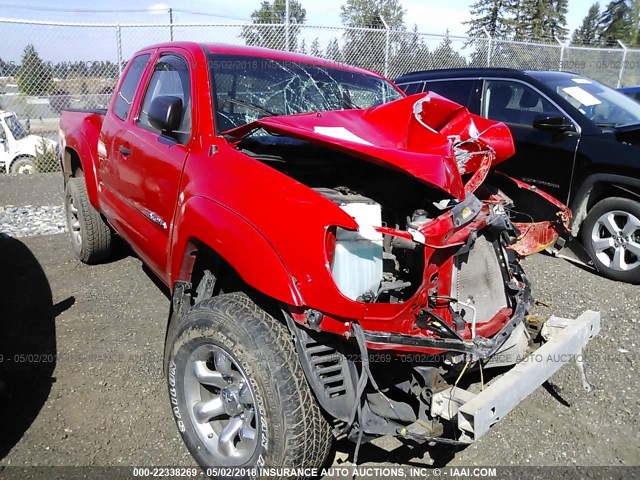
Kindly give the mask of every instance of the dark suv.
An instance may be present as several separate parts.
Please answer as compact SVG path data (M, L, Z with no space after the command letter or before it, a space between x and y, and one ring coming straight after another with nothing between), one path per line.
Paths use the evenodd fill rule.
M451 69L414 72L399 77L394 81L408 94L433 91L467 107L471 112L506 123L511 129L516 145L516 154L498 167L501 171L535 185L570 206L574 214L572 234L579 237L599 271L608 278L640 284L640 104L620 93L595 81L572 73L544 71L524 71L508 69Z

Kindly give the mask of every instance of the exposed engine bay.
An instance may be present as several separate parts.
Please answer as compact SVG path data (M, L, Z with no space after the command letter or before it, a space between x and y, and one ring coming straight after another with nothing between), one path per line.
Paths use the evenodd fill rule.
M489 171L492 166L513 153L513 145L505 126L472 115L446 99L426 97L404 99L363 112L339 112L264 119L231 132L237 150L301 183L354 219L358 229L330 225L326 227L325 249L326 265L340 294L359 307L364 316L355 321L312 306L289 310L287 317L305 373L321 405L333 417L345 423L340 431L358 442L377 435L397 435L420 441L468 443L477 439L536 387L515 370L532 350L579 349L599 328L599 317L586 316L573 331L567 324L545 329L544 322L527 315L534 302L520 258L548 247L566 228L571 215L567 208L524 184ZM370 127L374 120L387 121L377 110L401 109L413 111L410 123L382 140L373 139ZM539 219L519 214L511 197L541 203ZM485 390L484 370L515 365L512 374L497 378L494 385ZM339 119L353 128L347 133L333 126ZM546 378L560 366L551 363L542 369ZM402 154L398 153L397 141L402 142ZM589 385L582 368L583 384Z

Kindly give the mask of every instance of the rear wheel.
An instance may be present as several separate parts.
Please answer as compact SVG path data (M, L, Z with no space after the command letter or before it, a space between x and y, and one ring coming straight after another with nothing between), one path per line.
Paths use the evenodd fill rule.
M90 264L98 263L107 260L111 253L113 241L113 233L101 216L90 203L86 189L84 178L70 178L67 182L65 193L65 206L68 229L70 234L73 253L83 262Z
M611 279L633 283L640 283L640 204L630 199L617 197L611 197L598 202L589 212L582 226L581 233L583 243L601 273Z
M244 295L235 293L218 296L198 303L182 320L173 338L167 374L170 398L175 419L184 441L194 458L203 467L231 466L248 468L270 466L320 467L327 457L332 439L329 426L311 392L296 354L292 339L287 329ZM250 471L236 470L242 477L250 475Z

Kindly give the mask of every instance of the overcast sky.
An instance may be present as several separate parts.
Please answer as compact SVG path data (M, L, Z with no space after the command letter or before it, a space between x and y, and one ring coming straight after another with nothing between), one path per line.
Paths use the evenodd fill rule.
M26 19L56 22L117 23L168 23L167 7L174 7L174 23L240 23L249 21L251 13L260 4L260 0L156 0L144 1L116 0L88 2L84 0L0 0L0 18ZM0 23L0 30L4 41L0 43L0 58L6 61L18 61L27 43L33 43L43 59L54 62L63 61L116 59L116 40L115 29L41 27ZM476 0L401 0L406 11L405 22L410 29L416 23L421 33L444 34L448 28L451 35L464 35L468 27L463 22L471 18L467 7ZM300 0L307 12L307 25L341 27L340 7L345 0ZM168 30L164 28L129 29L122 30L123 58L128 59L132 53L145 46L168 40ZM240 28L230 28L176 30L176 39L234 43L238 41ZM568 27L572 30L578 27L592 0L569 0ZM336 31L305 29L303 37L308 45L315 37L319 38L322 47L337 35ZM427 45L432 49L441 41L434 37Z

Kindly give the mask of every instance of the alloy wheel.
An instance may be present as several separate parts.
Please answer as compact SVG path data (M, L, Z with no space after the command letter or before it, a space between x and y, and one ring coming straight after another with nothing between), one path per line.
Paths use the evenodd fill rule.
M184 373L184 391L188 415L200 439L215 459L222 465L240 465L246 463L255 453L258 441L258 429L260 420L256 407L254 394L246 375L231 354L222 347L210 343L199 347L189 356Z
M593 249L598 260L605 266L617 271L628 271L640 266L640 219L628 212L620 210L613 210L604 213L597 220L593 226L591 234Z

